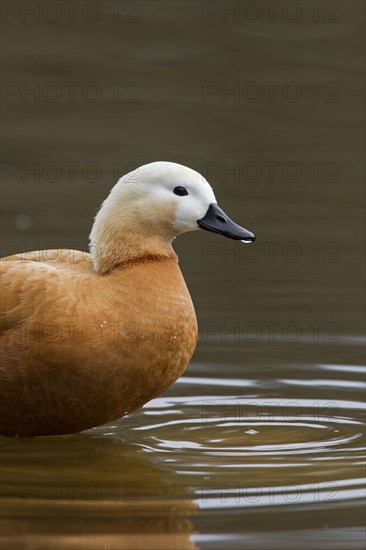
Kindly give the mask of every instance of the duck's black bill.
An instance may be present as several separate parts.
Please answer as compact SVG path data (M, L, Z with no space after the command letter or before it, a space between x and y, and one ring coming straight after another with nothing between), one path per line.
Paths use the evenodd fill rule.
M199 227L208 231L221 234L229 238L246 242L254 242L256 238L253 233L235 223L221 210L216 203L211 203L206 214L203 218L197 221Z

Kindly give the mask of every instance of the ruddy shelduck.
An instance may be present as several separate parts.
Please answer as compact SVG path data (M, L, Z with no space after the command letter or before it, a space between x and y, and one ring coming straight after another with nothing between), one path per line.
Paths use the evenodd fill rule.
M218 207L212 188L203 176L189 168L170 162L155 162L143 166L120 178L97 213L90 235L90 253L74 250L45 250L13 255L2 259L1 316L1 398L0 433L10 436L30 436L68 434L91 428L117 419L129 414L166 390L186 369L197 343L197 323L193 305L172 246L172 241L177 235L200 228L246 242L255 241L254 234L236 224Z

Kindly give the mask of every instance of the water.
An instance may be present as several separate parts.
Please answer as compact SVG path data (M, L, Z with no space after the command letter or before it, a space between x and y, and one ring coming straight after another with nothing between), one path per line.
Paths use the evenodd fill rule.
M292 24L279 14L271 24L267 16L252 24L241 16L229 21L219 11L203 22L201 2L150 2L121 4L122 16L138 20L113 23L113 7L103 8L103 17L92 25L76 16L74 24L63 17L57 23L21 21L12 15L4 27L4 80L28 85L71 82L95 82L102 91L101 101L89 102L77 92L73 104L64 95L56 102L15 93L6 99L3 127L6 138L2 192L2 254L49 247L85 248L94 213L119 174L151 160L174 160L206 173L224 212L258 236L255 244L236 243L202 231L176 239L175 245L197 312L201 340L187 372L169 391L127 419L71 436L25 439L1 439L2 536L4 548L173 549L359 549L364 547L364 371L362 244L362 106L360 33L363 3L354 1L311 4L320 9L318 23L307 2L295 2L304 16ZM303 96L298 102L283 101L282 96L255 101L222 95L222 83L234 89L237 81L242 92L246 83L255 81L264 95L266 82L277 82L280 91L292 81L299 85ZM137 101L114 101L117 80L122 88L121 94L136 96ZM202 99L206 82L216 83L211 94Z

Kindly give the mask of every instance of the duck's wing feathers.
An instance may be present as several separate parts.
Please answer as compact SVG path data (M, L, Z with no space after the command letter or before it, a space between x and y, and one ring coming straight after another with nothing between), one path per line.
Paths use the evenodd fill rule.
M52 300L53 307L57 304L62 309L68 293L64 287L62 274L69 270L82 272L92 270L90 255L86 253L74 250L46 250L44 251L35 251L11 256L1 259L0 264L0 333L8 330L20 323L25 322L32 316L33 320L43 315L46 310L48 300Z

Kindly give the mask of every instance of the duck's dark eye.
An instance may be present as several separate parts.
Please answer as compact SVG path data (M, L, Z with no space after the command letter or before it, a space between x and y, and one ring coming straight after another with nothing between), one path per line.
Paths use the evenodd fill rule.
M175 195L182 196L188 195L188 191L184 187L180 186L176 186L173 191Z

